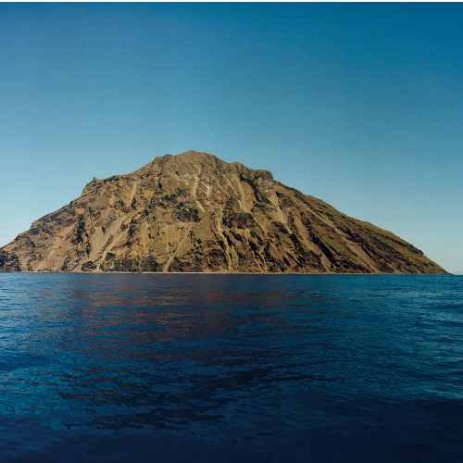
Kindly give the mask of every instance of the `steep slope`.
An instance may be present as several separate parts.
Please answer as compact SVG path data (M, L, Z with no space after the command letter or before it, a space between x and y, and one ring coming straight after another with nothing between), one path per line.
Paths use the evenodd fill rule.
M444 273L443 269L424 256L422 252L393 234L375 226L347 216L319 199L305 195L274 180L270 172L250 169L239 163L227 163L210 154L190 151L179 155L158 157L133 174L116 176L103 180L94 180L85 187L80 197L61 209L34 222L29 230L0 250L0 269L15 271L148 271L275 272Z

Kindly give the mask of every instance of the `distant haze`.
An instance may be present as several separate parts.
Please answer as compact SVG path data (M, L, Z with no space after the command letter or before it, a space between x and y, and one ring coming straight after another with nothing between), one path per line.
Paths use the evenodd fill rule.
M0 4L0 150L1 170L0 193L0 245L6 244L34 220L74 199L91 179L132 171L158 155L193 149L212 152L229 161L237 160L254 168L270 169L278 180L327 201L348 214L385 227L418 247L449 271L463 272L463 138L460 131L463 118L463 4L15 4Z

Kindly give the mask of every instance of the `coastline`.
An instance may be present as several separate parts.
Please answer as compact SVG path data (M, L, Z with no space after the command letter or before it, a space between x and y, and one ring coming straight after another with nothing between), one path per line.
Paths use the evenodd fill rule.
M382 273L378 272L374 273L346 272L176 272L164 272L142 271L138 272L124 271L96 272L72 271L0 271L0 274L31 274L38 275L42 274L65 275L153 275L203 275L232 276L236 275L245 276L283 276L287 275L312 276L319 276L323 275L336 276L343 275L350 276L354 275L363 276L383 276L387 275L392 276L457 276L460 274L454 274L450 272L436 273Z

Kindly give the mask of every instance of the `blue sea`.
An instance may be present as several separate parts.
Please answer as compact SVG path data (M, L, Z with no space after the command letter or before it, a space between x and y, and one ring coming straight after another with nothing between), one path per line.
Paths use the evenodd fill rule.
M0 274L0 462L100 462L274 462L282 463L463 462L463 276L293 275L288 276L135 274L74 275L56 274Z

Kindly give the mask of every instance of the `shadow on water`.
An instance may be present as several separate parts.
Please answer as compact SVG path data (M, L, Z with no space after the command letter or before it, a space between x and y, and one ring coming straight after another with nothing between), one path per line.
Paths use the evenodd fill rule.
M460 335L463 324L463 277L376 276L70 275L2 275L0 282L0 461L32 462L155 461L241 461L388 462L392 461L447 462L463 461L463 433L460 423L463 416L463 342Z

